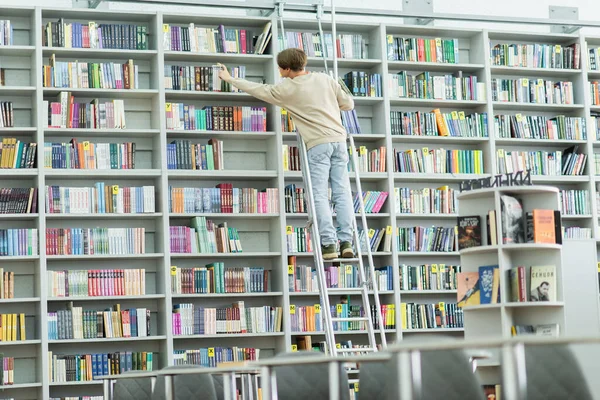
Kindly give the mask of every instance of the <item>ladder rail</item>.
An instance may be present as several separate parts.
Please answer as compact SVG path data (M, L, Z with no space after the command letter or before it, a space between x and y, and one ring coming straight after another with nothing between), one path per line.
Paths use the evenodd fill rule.
M387 344L379 295L379 289L377 284L374 266L373 255L368 238L368 227L363 197L362 194L362 187L360 179L360 175L358 169L358 162L354 140L351 134L347 134L348 138L350 142L353 166L355 177L356 188L359 205L360 214L363 231L366 236L367 257L369 265L369 280L372 284L377 316L379 324L379 329L382 347L386 348ZM363 268L360 239L358 233L356 221L354 219L354 228L355 232L357 253L360 260L361 269ZM368 281L363 279L362 284L366 285Z
M326 326L324 328L326 339L330 354L335 357L337 354L335 339L333 331L333 323L331 313L331 308L327 288L324 267L324 261L320 246L320 234L318 224L315 219L316 213L312 188L312 184L306 146L299 133L297 139L302 155L301 159L302 163L301 167L307 200L309 207L307 207L308 219L313 222L311 225L312 230L313 256L316 270L322 308L321 313L324 317Z

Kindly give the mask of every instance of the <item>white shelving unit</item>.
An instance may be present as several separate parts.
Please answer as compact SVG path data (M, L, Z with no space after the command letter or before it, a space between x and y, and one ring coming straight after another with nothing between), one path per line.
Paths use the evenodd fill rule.
M311 305L317 302L315 293L290 293L286 272L289 255L295 255L299 264L312 265L312 253L286 253L285 226L303 226L307 215L285 213L283 188L292 182L302 187L300 172L283 170L282 144L296 145L295 134L281 131L280 108L268 105L267 132L230 132L167 130L164 109L168 101L198 104L265 105L245 94L175 91L162 88L165 65L210 65L220 61L230 66L245 65L254 77L270 83L277 82L278 27L276 21L265 17L208 16L155 12L96 11L72 9L0 7L0 19L10 19L15 28L15 46L0 47L1 66L7 69L6 87L0 87L0 101L11 100L15 106L15 128L0 128L0 135L43 143L68 141L72 138L97 142L135 141L139 148L138 169L129 170L56 170L40 168L24 170L0 170L0 187L37 187L40 195L37 215L0 215L0 227L14 227L16 223L40 230L39 249L46 249L46 227L146 227L146 254L126 256L48 256L0 257L4 271L16 271L15 299L0 300L0 313L26 308L32 327L27 329L27 341L7 344L5 354L17 357L14 385L1 389L18 399L28 399L101 394L99 382L50 383L48 351L66 354L127 350L155 352L155 369L174 363L173 350L220 346L260 347L262 357L289 349L299 335L315 335L313 342L323 340L323 332L292 332L288 312L284 312L283 331L271 334L174 337L171 328L171 309L179 302L223 306L240 299L251 305L270 305L289 310L290 305ZM600 38L581 35L531 34L506 31L428 27L379 23L339 22L337 33L360 33L367 39L368 59L339 59L340 74L358 70L382 75L382 97L356 99L356 110L363 133L354 136L356 143L370 148L387 147L386 172L361 173L364 190L382 190L390 194L380 214L367 215L371 227L389 227L435 226L453 227L457 214L397 214L393 192L395 187L421 188L447 186L457 189L462 180L497 175L496 150L500 148L560 150L577 143L589 157L584 176L533 176L534 182L587 191L591 213L573 216L563 215L563 225L592 228L592 240L598 241L597 181L593 155L598 148L597 133L588 128L586 140L570 141L495 138L494 114L563 115L585 117L590 127L590 113L600 108L591 104L587 82L600 77L599 71L588 71L587 45L600 46ZM252 215L206 214L209 219L228 222L245 234L241 241L246 252L235 254L170 254L169 225L186 223L191 216L168 212L169 186L210 187L225 181L236 187L279 188L279 213ZM55 98L60 89L43 87L42 67L53 54L62 61L124 61L131 58L140 67L141 87L134 90L82 89L71 90L78 99L124 99L127 129L49 129L42 101ZM374 252L375 266L392 266L394 291L382 291L381 303L396 305L396 328L388 330L388 342L399 341L405 336L436 332L462 338L463 328L402 330L400 303L456 303L456 290L414 291L400 290L399 266L441 263L469 268L469 261L503 256L502 264L523 254L504 245L462 252L399 252L393 239L391 252ZM90 309L102 309L119 302L122 308L142 306L152 310L152 336L146 340L48 341L47 312L65 308L67 300ZM45 185L86 186L99 181L122 186L151 185L156 187L156 213L140 215L79 215L49 214L43 209ZM173 266L184 268L203 265L222 260L227 267L262 266L272 272L272 292L228 295L171 295L169 268ZM164 50L162 40L163 24L237 27L259 33L266 22L272 21L272 41L265 54L205 54ZM147 26L149 50L79 49L42 46L42 24L64 18L66 22L133 23ZM146 296L50 298L47 289L46 272L52 270L116 268L146 268ZM486 97L479 101L401 99L392 96L387 76L401 71L474 74L486 86ZM476 138L392 135L390 111L429 111L433 110L487 113L489 137ZM498 67L490 64L489 43L518 43L581 44L581 68L576 70ZM427 174L394 172L393 149L427 148L483 150L484 174ZM518 104L492 101L490 81L494 77L526 77L573 81L575 100L574 105ZM166 169L166 144L177 138L202 141L213 137L224 141L225 171L187 171ZM460 64L387 60L387 36L458 39ZM530 311L528 306L465 311L465 320L484 315L500 316L502 327ZM316 21L286 17L287 31L317 32ZM366 332L352 331L342 333L357 344L367 343ZM538 307L551 315L562 314L563 304ZM309 70L323 70L323 61L318 57L309 57ZM560 254L558 249L545 249L539 253ZM324 21L324 32L331 32L331 22ZM38 151L38 165L43 165L43 152Z

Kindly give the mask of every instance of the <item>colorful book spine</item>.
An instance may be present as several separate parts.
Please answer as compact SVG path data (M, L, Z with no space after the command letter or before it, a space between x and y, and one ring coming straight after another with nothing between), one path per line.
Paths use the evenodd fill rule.
M400 279L400 289L404 291L453 291L457 290L457 273L461 273L461 265L434 264L412 265L401 264L399 267Z
M0 169L14 169L18 168L21 169L25 168L28 169L37 167L37 143L26 143L14 138L3 138L0 144Z
M43 87L54 88L87 88L110 89L139 89L139 74L138 65L134 65L132 58L123 64L111 62L93 63L75 61L71 62L56 61L56 56L53 54L50 58L49 65L43 65Z
M22 341L27 340L26 333L26 317L25 313L13 313L11 314L0 314L0 342L7 342Z
M441 302L432 304L406 303L401 303L401 318L403 330L414 330L450 328L464 328L463 315L463 310L454 303L447 303Z
M391 125L391 131L392 135L414 136L441 136L464 137L488 137L488 122L487 113L479 113L467 114L463 111L453 111L446 113L442 113L440 109L436 109L432 112L410 111L390 111Z
M559 194L561 205L561 211L563 215L584 215L591 214L591 211L589 199L589 194L587 190L578 190L574 189L570 190L566 190L562 189Z
M311 229L304 227L300 227L286 226L286 244L287 252L290 253L309 252L313 251L313 247L311 237L312 233Z
M192 104L174 103L166 103L166 128L170 130L196 130L219 131L262 132L267 132L267 107L240 106L206 106L199 108Z
M130 214L155 213L155 186L131 187L120 187L116 185L107 185L103 182L97 182L94 187L64 187L56 185L45 187L46 193L45 209L48 214Z
M503 149L497 149L497 163L498 173L503 174L516 172L530 170L531 175L558 176L564 175L575 176L584 174L587 159L587 155L579 152L576 145L564 151L510 151Z
M37 205L38 201L38 192L37 188L0 188L0 214L22 214L37 213L38 211Z
M120 143L91 143L87 141L80 142L76 139L72 139L69 143L44 143L44 167L51 169L135 169L135 162L136 144L132 142Z
M145 228L46 228L46 255L122 255L145 254Z
M388 86L391 98L408 98L425 99L448 100L486 101L486 88L484 82L478 82L477 76L463 76L460 70L457 77L449 74L443 75L435 75L427 71L414 75L406 71L402 71L396 74L388 74Z
M396 214L456 214L458 206L456 195L459 193L456 190L447 186L443 186L438 188L431 188L415 189L407 187L394 188L395 206L395 210Z
M8 19L2 19L0 22L0 46L12 46L14 43L14 30L13 23Z
M397 227L397 250L401 252L453 252L458 250L457 241L457 227L430 227L416 226L414 227Z
M492 97L492 101L505 102L527 103L542 104L564 104L562 105L574 104L573 89L573 83L569 81L555 81L540 79L533 79L525 78L513 79L493 78L491 83Z
M48 110L48 128L59 128L112 129L126 129L126 122L125 105L124 100L111 100L101 102L98 98L94 99L90 102L75 102L75 99L70 92L63 91L58 94L56 102L44 101L44 108Z
M38 230L34 228L32 229L0 229L0 256L33 256L39 254L38 245Z
M56 298L67 298L96 297L137 296L146 294L146 269L91 269L89 270L79 270L47 271L47 281L49 297Z
M348 171L353 172L354 170L354 162L352 161L353 155L355 152L359 172L386 172L386 160L387 148L384 146L379 147L378 149L368 150L366 146L361 146L355 149L349 148L349 156L351 160L348 164Z
M306 292L319 293L316 271L313 266L301 265L288 265L288 282L290 292ZM352 265L344 265L340 266L330 266L325 268L326 283L328 288L360 288L360 284L358 266ZM384 267L376 267L375 272L375 280L379 291L389 291L393 290L393 277L392 266L386 266ZM370 290L372 290L372 284L370 284Z
M239 93L241 90L220 79L218 73L220 69L219 65L205 66L181 65L165 65L164 70L164 86L167 90L190 91L215 92L224 92ZM234 78L246 79L246 66L239 66L229 68L230 75Z
M414 149L404 150L394 149L394 171L404 173L429 173L442 174L447 173L484 174L483 150L463 150L455 149L451 150L439 149L429 149L425 147L421 149Z
M569 117L561 115L551 118L546 116L526 115L518 113L514 115L496 115L494 118L496 137L503 138L538 139L546 140L550 139L571 140L587 140L585 117Z
M173 294L206 294L215 293L219 294L228 293L265 293L271 291L271 271L261 267L248 267L238 268L230 267L226 268L223 262L215 262L205 266L189 268L171 267L171 290Z
M387 35L387 59L393 61L424 62L456 64L459 63L459 48L458 39L453 39L406 37L399 37L392 35Z
M66 23L62 17L57 22L48 22L41 27L43 32L42 39L43 46L52 47L95 49L148 50L148 27L144 25L130 24L106 24L93 22L83 23L76 22Z
M190 223L191 227L183 226L170 226L170 249L172 253L204 254L211 253L236 253L243 252L238 230L234 228L230 228L226 222L217 225L212 221L200 216L198 217L193 217Z
M298 48L304 51L310 57L320 57L333 58L334 44L332 33L325 33L322 37L317 33L290 31L285 31L285 37L279 35L279 49L292 48ZM369 59L367 39L360 34L338 34L335 43L335 49L338 58L349 59Z
M169 187L169 211L172 213L214 213L253 214L257 213L262 214L279 213L279 196L277 188L266 188L261 191L254 188L233 188L231 184L223 183L214 188L179 188Z
M388 196L388 192L380 191L364 191L361 196L364 204L365 212L369 214L375 214L380 212ZM355 193L354 202L354 209L355 213L360 213L360 208L359 195Z
M229 348L223 347L215 347L211 348L205 348L181 350L174 350L173 354L174 358L174 365L195 365L210 368L220 367L222 363L250 361L258 361L260 354L260 348L255 348L233 347Z
M578 42L568 46L558 44L536 43L525 44L521 43L504 43L492 44L490 41L490 59L493 66L536 68L569 69L580 69L580 46Z

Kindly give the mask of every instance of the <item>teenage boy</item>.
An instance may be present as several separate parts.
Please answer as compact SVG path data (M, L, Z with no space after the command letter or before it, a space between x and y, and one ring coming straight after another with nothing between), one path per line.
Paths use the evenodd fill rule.
M286 109L292 116L299 133L306 144L308 161L310 168L316 216L319 225L323 258L330 259L339 257L348 258L354 257L352 238L352 231L354 212L349 178L347 173L348 155L346 144L346 131L341 122L340 110L351 110L355 107L352 96L346 93L335 79L324 73L308 73L305 69L307 62L307 56L302 50L293 48L282 51L276 56L280 74L285 79L277 85L261 84L238 78L232 78L224 65L220 64L219 78L259 99ZM328 196L328 180L331 180L332 197L337 213L337 220L340 230L337 235L333 223ZM339 254L337 248L338 238L340 243Z

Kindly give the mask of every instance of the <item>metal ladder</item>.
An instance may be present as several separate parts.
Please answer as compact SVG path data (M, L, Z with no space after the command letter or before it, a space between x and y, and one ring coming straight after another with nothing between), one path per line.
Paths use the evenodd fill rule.
M356 218L353 218L353 239L355 251L355 258L338 258L331 260L324 260L322 254L320 243L320 233L318 223L315 217L316 212L313 200L312 184L308 162L306 145L298 133L297 140L300 151L302 176L305 187L305 196L308 214L308 227L312 227L313 252L319 290L322 313L324 317L324 322L327 350L330 355L336 356L340 353L355 353L378 352L373 323L369 295L369 284L372 283L382 349L387 347L384 325L371 248L369 244L368 229L359 171L356 149L352 135L348 134L347 138L351 147L352 162L359 205L359 210L363 231L367 241L368 277L366 276ZM355 348L337 348L333 322L341 323L346 322L362 322L366 324L369 343L369 347ZM346 288L328 288L326 283L325 264L337 264L358 265L359 275L359 288L352 289ZM352 317L344 318L331 316L330 294L352 294L360 293L364 312L364 317ZM331 8L332 20L333 55L334 79L338 80L344 90L351 94L344 82L339 79L337 69L336 32L334 0L332 0ZM320 36L323 48L322 54L326 73L329 73L325 52L326 46L323 33L321 20L322 16L322 3L316 3L316 13ZM285 43L285 34L283 18L283 1L279 1L278 6L278 17L281 27L281 34ZM350 202L354 203L351 196Z

